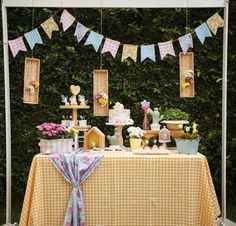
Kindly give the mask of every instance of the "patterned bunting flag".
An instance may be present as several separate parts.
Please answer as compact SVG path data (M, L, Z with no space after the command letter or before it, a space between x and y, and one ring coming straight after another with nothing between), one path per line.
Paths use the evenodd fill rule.
M155 48L154 44L150 45L141 45L141 62L145 60L147 58L148 58L155 62L156 61L155 56Z
M8 42L12 53L14 58L15 58L15 57L18 53L20 51L26 51L27 53L27 50L22 37L20 37L18 38L13 40L9 40Z
M160 53L161 59L162 61L164 57L168 54L171 54L169 55L175 56L175 52L174 50L172 41L166 41L168 42L164 42L158 43Z
M77 37L78 42L80 42L83 38L87 32L88 30L88 28L83 25L82 24L78 22L76 28L74 35L75 36Z
M104 36L95 32L91 31L84 45L91 45L89 44L93 45L94 48L96 52L98 51L99 47L101 44L102 40Z
M204 44L205 38L208 37L212 37L212 35L205 21L204 23L199 26L195 29L196 34L202 44Z
M58 26L52 17L50 17L50 18L41 24L41 26L44 30L47 35L51 40L52 37L52 32L55 31L59 31L59 27Z
M31 49L33 49L35 45L35 44L39 43L37 44L43 44L43 42L40 35L38 31L38 29L35 29L31 31L24 34L25 37Z
M207 24L210 29L215 36L216 34L219 26L220 27L224 27L224 21L221 16L217 13L214 14L214 15L207 20Z
M75 17L71 15L68 11L64 9L63 13L61 15L60 23L62 23L63 27L63 31L65 32L73 23L75 21Z
M193 48L193 41L192 34L190 33L187 34L178 38L180 45L183 51L183 52L187 52L188 48Z
M103 48L101 52L101 53L110 52L113 57L114 59L116 55L119 47L120 43L119 41L111 40L113 39L106 38L105 41Z
M129 57L135 61L136 63L137 59L137 55L138 47L137 45L125 44L123 45L122 58L121 60L122 62Z

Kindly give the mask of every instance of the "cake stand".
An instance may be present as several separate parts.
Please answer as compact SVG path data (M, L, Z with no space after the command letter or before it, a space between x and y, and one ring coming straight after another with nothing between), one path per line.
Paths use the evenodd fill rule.
M106 125L110 125L116 127L118 130L119 135L118 139L118 143L122 148L123 146L123 138L122 133L124 125L125 126L133 125L133 123L113 123L110 122L106 123Z

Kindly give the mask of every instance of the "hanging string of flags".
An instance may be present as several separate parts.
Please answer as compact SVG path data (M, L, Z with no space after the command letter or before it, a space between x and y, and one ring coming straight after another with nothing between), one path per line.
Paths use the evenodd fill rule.
M84 44L85 45L92 45L97 53L100 47L101 47L101 53L109 52L114 59L116 56L119 48L122 44L118 41L106 37L102 48L101 45L105 36L93 31L89 31L89 29L82 24L76 21L76 18L69 13L65 8L61 15L60 22L62 26L64 33L75 21L77 22L76 29L74 35L77 39L78 43L82 41L87 32L90 32ZM212 16L205 22L196 28L194 30L200 42L204 44L205 39L208 37L212 37L212 32L215 36L219 27L224 27L224 21L218 12ZM122 54L121 61L124 62L127 58L131 58L135 62L137 62L138 50L139 45L127 44L123 44ZM154 62L156 62L156 57L155 44L148 45L140 45L141 62L148 58ZM43 44L41 36L37 28L31 31L24 34L24 36L31 50L33 49L36 44ZM172 40L165 42L160 42L156 45L160 48L159 49L161 60L162 60L168 55L176 56ZM20 51L27 51L24 41L22 36L15 39L8 41L9 46L14 58L18 53ZM53 18L51 17L40 25L43 29L51 40L53 31L59 31L59 27ZM192 33L189 33L182 36L177 39L183 52L187 52L189 48L193 48L193 40Z

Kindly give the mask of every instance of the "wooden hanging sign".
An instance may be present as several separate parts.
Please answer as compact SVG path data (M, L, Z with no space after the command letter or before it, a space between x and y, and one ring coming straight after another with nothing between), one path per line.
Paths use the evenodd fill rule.
M23 98L23 102L29 104L38 104L39 96L39 88L40 82L39 84L40 74L40 61L39 59L31 58L25 58L24 80L24 87Z
M94 115L97 116L108 116L108 109L109 105L108 94L108 71L106 70L94 70L93 73L93 89L94 107ZM107 96L107 98L99 99L99 95L104 95L104 97Z
M180 77L180 97L194 97L194 53L192 52L185 52L187 53L182 52L180 53L179 54L179 59Z

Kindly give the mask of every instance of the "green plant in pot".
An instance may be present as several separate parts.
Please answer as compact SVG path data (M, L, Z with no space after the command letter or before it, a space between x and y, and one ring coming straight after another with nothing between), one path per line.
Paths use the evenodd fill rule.
M177 148L178 153L183 154L192 154L194 155L198 153L198 149L199 145L200 137L197 129L198 125L199 124L193 123L192 126L187 126L179 125L179 127L182 131L182 133L177 134L175 137Z
M179 131L181 129L177 126L180 125L187 124L189 123L188 118L189 120L189 114L182 110L178 108L168 108L170 109L166 109L163 114L164 116L164 121L163 119L162 123L165 123L168 129L172 131L175 130Z

